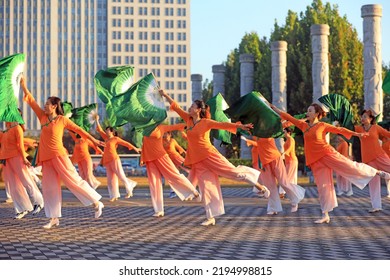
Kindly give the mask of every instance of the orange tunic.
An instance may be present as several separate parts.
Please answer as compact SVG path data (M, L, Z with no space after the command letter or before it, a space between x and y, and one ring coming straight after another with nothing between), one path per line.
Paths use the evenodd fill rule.
M292 136L288 135L286 136L286 140L284 144L284 148L285 162L289 162L296 161L298 160L296 156L295 147L295 140Z
M44 161L52 159L56 157L67 155L68 153L63 144L63 133L65 128L78 134L83 138L88 138L89 136L85 131L74 123L69 119L61 115L59 115L51 121L50 121L48 117L35 101L34 97L29 93L24 99L31 107L37 116L39 120L42 127L40 136L38 153L37 158L37 163L39 164Z
M163 146L162 138L165 132L177 130L183 130L186 124L182 123L181 124L169 125L165 125L161 124L156 127L150 136L143 136L143 146L141 154L141 162L146 162L155 160L162 157L167 153Z
M97 130L101 136L104 140L106 145L104 149L104 154L103 154L101 162L103 166L115 160L119 159L119 155L117 153L117 149L118 145L121 145L126 147L130 149L135 149L135 146L134 146L130 143L116 136L109 138L106 133L102 129L100 126L97 126Z
M24 141L24 148L26 152L28 149L28 148L32 147L30 148L35 148L37 146L37 142L36 140L31 138L26 138L25 136Z
M330 144L326 142L326 134L330 132L331 133L340 134L344 136L349 139L353 136L354 132L344 128L334 126L323 122L319 122L311 126L303 120L297 119L287 113L283 112L280 114L281 118L285 119L291 122L303 132L304 138L304 149L306 160L306 165L309 166L313 163L319 160L326 155L331 153L334 149Z
M195 124L194 124L191 116L186 112L174 101L171 105L171 109L177 112L182 119L186 122L187 128L187 136L188 144L187 153L185 159L184 165L188 166L199 162L209 157L210 154L213 153L219 154L218 150L211 144L210 139L210 129L219 129L226 130L230 132L235 134L239 125L235 123L219 122L209 119L204 118Z
M281 156L281 154L277 147L276 148L275 139L273 138L258 138L257 143L258 154L260 158L260 160L263 165L263 166L275 160Z
M390 137L390 132L378 125L372 125L368 131L369 135L366 137L360 139L361 145L361 150L362 162L367 163L373 160L382 155L386 155L386 152L382 148L379 142L379 138ZM366 132L363 127L364 126L358 125L360 126L355 126L355 132Z
M338 136L337 141L338 141L336 149L339 153L348 158L349 158L349 146L348 144L342 137Z
M0 138L2 149L1 147L0 154L0 159L8 159L13 157L20 156L25 159L24 145L23 138L23 129L19 126L21 125L15 125L6 130L6 132L0 132Z
M166 141L163 141L163 145L165 150L169 156L181 156L185 151L177 142L175 139L171 138L169 143L166 143Z
M246 143L248 147L252 146L251 152L252 160L252 167L256 169L258 169L260 168L259 161L259 157L257 145L257 141L252 140L248 139L247 138ZM257 140L256 136L255 138L252 138Z
M385 139L387 140L383 140L382 148L390 158L390 139L388 138Z
M73 153L71 159L72 163L76 164L77 163L82 161L83 160L88 159L88 161L91 157L89 150L89 147L91 147L97 152L95 153L100 153L99 149L96 146L91 140L87 139L77 138L73 133L69 133L75 142Z

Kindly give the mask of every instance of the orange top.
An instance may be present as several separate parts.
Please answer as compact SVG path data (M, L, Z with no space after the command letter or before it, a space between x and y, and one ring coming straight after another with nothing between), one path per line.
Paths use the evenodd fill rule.
M375 159L379 156L386 155L386 152L382 148L379 142L379 138L390 137L390 132L378 125L374 124L370 128L367 132L370 134L367 137L360 139L361 145L361 150L362 162L367 163ZM366 132L362 125L358 125L360 126L355 126L355 132Z
M349 154L349 146L348 144L342 137L338 136L337 139L337 144L336 149L339 153L348 158L350 157Z
M390 139L388 138L387 137L384 141L383 139L382 148L390 158Z
M24 150L27 151L29 147L33 148L37 147L37 141L35 139L29 138L24 137Z
M71 136L75 142L75 143L71 160L73 164L80 162L85 159L90 159L89 147L93 148L97 154L101 154L101 151L91 140L87 139L78 138L72 133L70 133Z
M230 132L235 134L239 124L233 123L223 122L219 122L209 119L204 118L200 119L197 123L194 123L192 117L186 112L174 101L171 105L171 109L175 111L182 117L186 124L187 129L186 133L187 133L188 146L186 155L184 165L188 166L196 163L208 158L211 153L219 154L218 150L211 144L210 139L210 129L219 129L226 130Z
M284 144L284 148L285 162L289 162L296 161L298 160L296 156L295 147L295 140L292 136L287 134L286 136L286 140Z
M331 133L340 134L344 136L348 139L350 139L354 133L346 128L338 127L322 122L319 122L311 126L305 121L297 119L287 113L283 112L280 114L281 118L285 119L291 122L303 132L304 138L304 149L306 160L306 165L309 166L334 150L334 149L330 144L326 142L326 134L330 132Z
M277 147L276 148L275 139L273 138L258 138L257 142L258 152L259 157L261 162L263 166L275 160L281 156L281 154Z
M16 124L18 125L11 126L5 131L0 133L1 148L0 153L0 159L5 159L12 158L17 156L21 156L24 160L25 157L23 137L23 130L20 125Z
M120 145L127 147L130 150L136 148L132 144L116 136L109 138L106 133L98 124L97 129L97 130L101 136L104 140L106 145L104 149L104 153L102 157L101 163L103 166L119 158L119 156L117 153L117 146Z
M85 131L74 123L69 119L61 115L59 115L50 121L48 117L35 101L34 97L30 94L27 94L24 99L31 107L37 116L39 120L42 127L41 132L37 157L37 163L39 164L43 162L51 159L55 157L67 155L68 153L63 144L63 133L65 128L69 130L77 133L83 138L88 138L89 136Z
M146 162L155 160L162 157L167 153L163 146L163 142L162 138L165 132L169 131L178 130L183 130L186 124L182 123L181 124L169 125L165 125L161 124L156 127L150 136L143 136L143 145L141 155L141 162Z
M163 141L163 144L164 148L168 155L173 156L181 156L185 151L177 142L174 138L171 138L168 144L166 141Z
M252 146L251 152L252 160L252 167L256 169L259 169L259 158L257 145L257 141L252 140L248 139L246 140L245 140L248 147ZM254 137L253 139L258 139Z

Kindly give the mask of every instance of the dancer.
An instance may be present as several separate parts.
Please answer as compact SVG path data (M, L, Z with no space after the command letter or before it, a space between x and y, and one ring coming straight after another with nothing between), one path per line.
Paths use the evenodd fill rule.
M390 132L375 123L375 116L371 110L364 110L361 114L361 125L355 126L355 131L361 133L368 133L368 136L360 140L361 144L361 150L362 162L368 164L374 168L383 170L390 173L390 158L382 148L379 142L379 138L390 137ZM369 211L371 214L382 210L381 193L381 181L379 176L375 176L369 183L369 190L372 207Z
M110 200L108 201L112 202L120 198L118 178L124 183L126 190L126 194L125 198L129 198L133 196L133 190L138 183L127 178L125 174L122 166L121 161L117 152L117 146L120 145L127 147L129 150L133 150L140 154L141 150L130 143L122 139L117 136L118 135L114 128L109 126L104 130L101 128L99 121L99 117L97 114L95 117L97 125L97 131L101 136L104 140L106 144L101 162L104 167L105 165L107 172L107 181Z
M191 200L195 198L200 198L199 194L195 188L187 178L182 174L179 171L167 153L163 146L162 137L168 132L175 130L183 130L186 124L182 123L183 124L169 125L165 125L161 124L157 126L151 134L143 137L143 143L141 155L141 162L146 164L149 185L153 207L155 212L153 216L158 217L164 216L162 177L163 176L167 182L181 200Z
M202 226L215 225L215 217L225 214L221 189L218 176L220 176L240 181L244 181L252 185L256 185L261 191L265 192L265 197L269 197L269 190L264 186L258 183L259 171L249 167L243 166L236 167L220 154L216 148L210 143L210 129L224 129L236 134L237 127L246 131L254 127L252 124L231 123L225 122L218 122L210 119L209 107L202 100L195 100L189 109L187 114L164 90L159 90L161 96L165 97L171 106L171 109L175 111L183 118L186 123L188 146L184 164L191 168L191 174L197 181L204 203L207 219Z
M68 129L77 133L83 138L88 138L97 145L105 146L101 141L97 140L67 118L63 116L63 111L61 107L61 99L53 96L48 98L42 110L28 89L24 77L22 77L20 82L24 95L24 101L28 103L37 116L42 126L37 157L37 161L38 165L42 165L42 188L45 207L45 215L51 219L43 228L49 229L55 226L59 226L59 218L62 216L61 209L62 198L61 193L61 180L76 197L86 206L93 204L95 212L95 218L100 218L104 204L100 202L101 196L93 189L89 186L87 182L80 177L70 160L62 141L64 129Z
M336 195L338 196L342 196L340 195L345 194L346 196L350 196L353 195L352 184L350 181L340 175L339 175L336 170ZM343 139L340 135L337 135L336 140L336 150L342 155L346 157L351 159L349 151L349 146L348 142ZM338 126L340 125L335 125Z
M0 159L4 161L4 166L5 184L9 186L10 194L12 198L16 214L15 219L21 219L30 212L32 211L34 216L40 212L44 205L43 197L31 175L28 168L31 164L27 159L28 154L25 152L23 134L24 130L22 125L20 125L16 122L6 122L6 129L4 132L0 132L0 140L2 144Z
M282 206L279 194L278 182L287 194L287 195L291 202L291 212L296 212L298 209L298 204L304 197L305 190L300 186L292 183L289 180L283 160L282 155L276 146L275 139L273 138L258 138L257 143L259 157L262 163L264 171L263 170L262 177L263 183L268 187L271 193L268 201L267 214L270 215L276 215L277 213L282 211Z
M390 178L390 174L380 171L365 164L355 162L343 156L339 153L326 141L325 137L328 132L344 135L348 139L353 136L361 137L367 137L367 133L359 133L318 121L326 115L320 105L314 103L307 108L307 122L302 120L297 119L271 104L271 108L283 118L291 122L303 132L304 138L304 148L306 160L306 164L312 169L317 187L322 213L322 217L314 222L317 223L329 223L330 219L329 212L338 206L336 194L333 185L333 170L337 170L340 175L348 179L359 188L363 188L368 182L378 174L382 177L386 178Z
M70 134L75 143L71 159L72 163L78 165L79 173L82 178L89 183L89 185L95 189L100 186L101 182L97 180L93 173L93 164L91 156L89 152L89 147L91 147L95 150L96 154L103 154L103 151L101 149L88 139L81 138L81 136L70 131Z
M185 156L186 151L180 146L174 138L172 138L172 134L171 131L168 131L164 133L163 138L163 146L168 155L176 167L179 171L181 170L188 174L189 170L185 167L183 166L184 160L183 154ZM177 197L175 192L171 187L171 191L169 197L172 198Z
M284 145L284 151L282 155L284 155L285 165L286 170L287 174L287 178L288 182L290 182L294 184L297 184L298 180L298 161L295 150L295 141L293 137L291 135L293 130L289 127L285 127L287 128L284 128L284 135L286 139Z

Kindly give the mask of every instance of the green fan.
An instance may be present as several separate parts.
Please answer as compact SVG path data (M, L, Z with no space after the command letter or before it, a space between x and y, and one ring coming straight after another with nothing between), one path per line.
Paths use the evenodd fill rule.
M72 112L73 106L71 102L61 102L61 104L64 114L65 117L70 118L72 116Z
M110 109L117 119L128 121L138 134L141 130L143 136L149 136L156 126L163 122L166 118L167 114L164 101L158 91L159 87L154 75L150 73L137 82L126 92L120 95L115 96L111 101L111 107Z
M89 132L90 128L95 121L95 117L97 113L96 111L97 107L97 106L98 105L95 103L81 107L72 109L72 115L70 119L75 123L86 131Z
M227 103L220 92L218 94L208 100L206 103L210 108L211 118L219 122L230 122L230 120L223 111L229 108L229 107ZM222 141L223 144L231 144L231 133L225 130L212 130L211 132L211 136L216 139Z
M224 111L226 115L236 120L240 121L244 124L248 123L252 123L254 126L252 133L255 136L262 138L277 138L283 136L283 131L282 127L281 120L278 114L271 109L268 102L259 92L254 91L243 96L226 110Z
M20 90L20 80L22 76L24 70L25 64L25 55L22 53L5 57L0 60L0 120L7 122L17 122L24 125L23 119L18 110L18 101Z
M387 71L385 78L382 84L382 89L385 94L390 94L390 71Z
M332 93L320 97L318 100L323 104L329 109L329 118L331 122L338 121L341 126L354 131L354 126L352 121L353 119L353 111L352 107L349 102L344 96L339 94Z
M99 98L103 103L108 104L112 97L123 93L127 91L135 81L134 72L134 67L128 66L120 66L118 67L111 67L104 70L100 70L95 74L94 81L95 85Z

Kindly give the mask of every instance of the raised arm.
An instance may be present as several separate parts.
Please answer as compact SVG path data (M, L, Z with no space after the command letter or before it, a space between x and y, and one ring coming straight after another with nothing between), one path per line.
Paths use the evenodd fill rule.
M37 116L39 120L45 115L44 111L37 103L29 90L26 85L26 81L25 81L24 77L21 77L20 84L24 94L23 100L31 107Z
M118 144L126 147L130 150L133 150L137 152L138 153L142 152L140 151L142 150L136 147L130 143L118 137L118 142L117 142Z
M105 141L109 138L108 137L106 133L102 128L99 122L99 115L96 115L95 117L96 125L96 129L97 131Z
M170 105L170 110L171 110L175 111L186 123L190 118L190 117L189 113L185 111L169 96L164 90L160 89L159 92L162 97L166 98L166 99Z
M88 139L96 145L105 147L105 143L95 138L84 130L69 119L64 117L63 119L65 123L65 127L69 130L74 132L78 134L84 139Z

